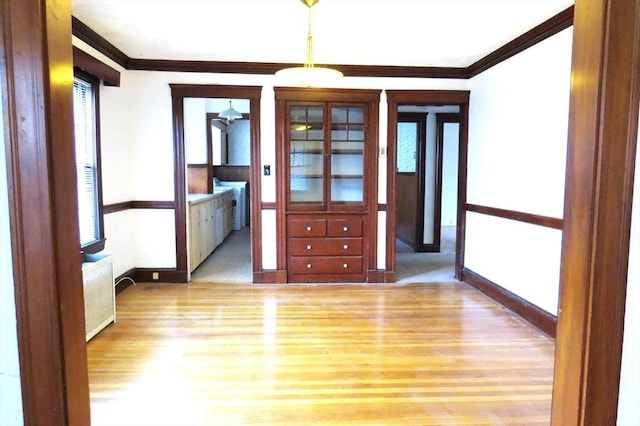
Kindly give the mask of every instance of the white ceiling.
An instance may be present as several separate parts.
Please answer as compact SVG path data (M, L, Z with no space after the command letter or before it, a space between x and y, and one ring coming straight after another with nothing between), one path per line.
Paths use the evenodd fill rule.
M315 63L325 64L466 67L573 4L573 0L321 0L312 10ZM72 0L72 14L131 58L148 59L303 63L306 55L307 7L298 0Z

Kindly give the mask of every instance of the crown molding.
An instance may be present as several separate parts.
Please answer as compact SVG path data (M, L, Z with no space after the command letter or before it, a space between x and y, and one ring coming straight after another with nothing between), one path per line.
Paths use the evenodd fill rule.
M574 5L566 9L467 67L429 67L327 64L320 65L341 70L345 76L360 77L423 78L436 78L469 79L569 27L573 24ZM258 74L271 75L280 69L300 65L289 63L209 61L151 59L131 58L85 24L72 16L72 34L126 69L133 70L180 72Z
M72 16L72 35L83 41L121 66L126 69L130 69L129 66L130 58L120 50L81 21L78 19Z
M468 67L467 70L469 74L467 78L471 78L519 53L573 25L574 5L561 12L513 40L504 45Z

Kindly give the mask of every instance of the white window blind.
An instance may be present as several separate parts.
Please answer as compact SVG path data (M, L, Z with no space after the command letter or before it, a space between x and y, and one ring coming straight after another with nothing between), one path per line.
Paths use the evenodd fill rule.
M74 82L74 128L76 155L77 185L78 191L78 208L80 240L82 246L92 243L100 239L98 201L96 143L96 130L95 125L93 88L91 84L75 77Z

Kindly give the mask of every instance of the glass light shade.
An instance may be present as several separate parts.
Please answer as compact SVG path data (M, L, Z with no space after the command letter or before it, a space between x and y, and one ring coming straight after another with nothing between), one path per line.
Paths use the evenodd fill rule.
M275 75L279 80L282 80L284 84L309 87L325 87L331 83L343 77L343 73L337 70L329 68L312 66L301 66L299 67L286 68L276 72Z
M232 108L231 101L229 101L229 108L222 111L218 114L218 117L226 120L230 122L236 119L240 119L242 118L242 114Z

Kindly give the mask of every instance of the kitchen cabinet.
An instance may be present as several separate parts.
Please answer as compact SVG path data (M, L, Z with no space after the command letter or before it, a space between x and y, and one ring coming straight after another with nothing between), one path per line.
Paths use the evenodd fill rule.
M220 190L213 194L190 194L189 199L189 234L190 242L189 247L190 271L194 271L224 240L233 229L234 191L230 188Z

